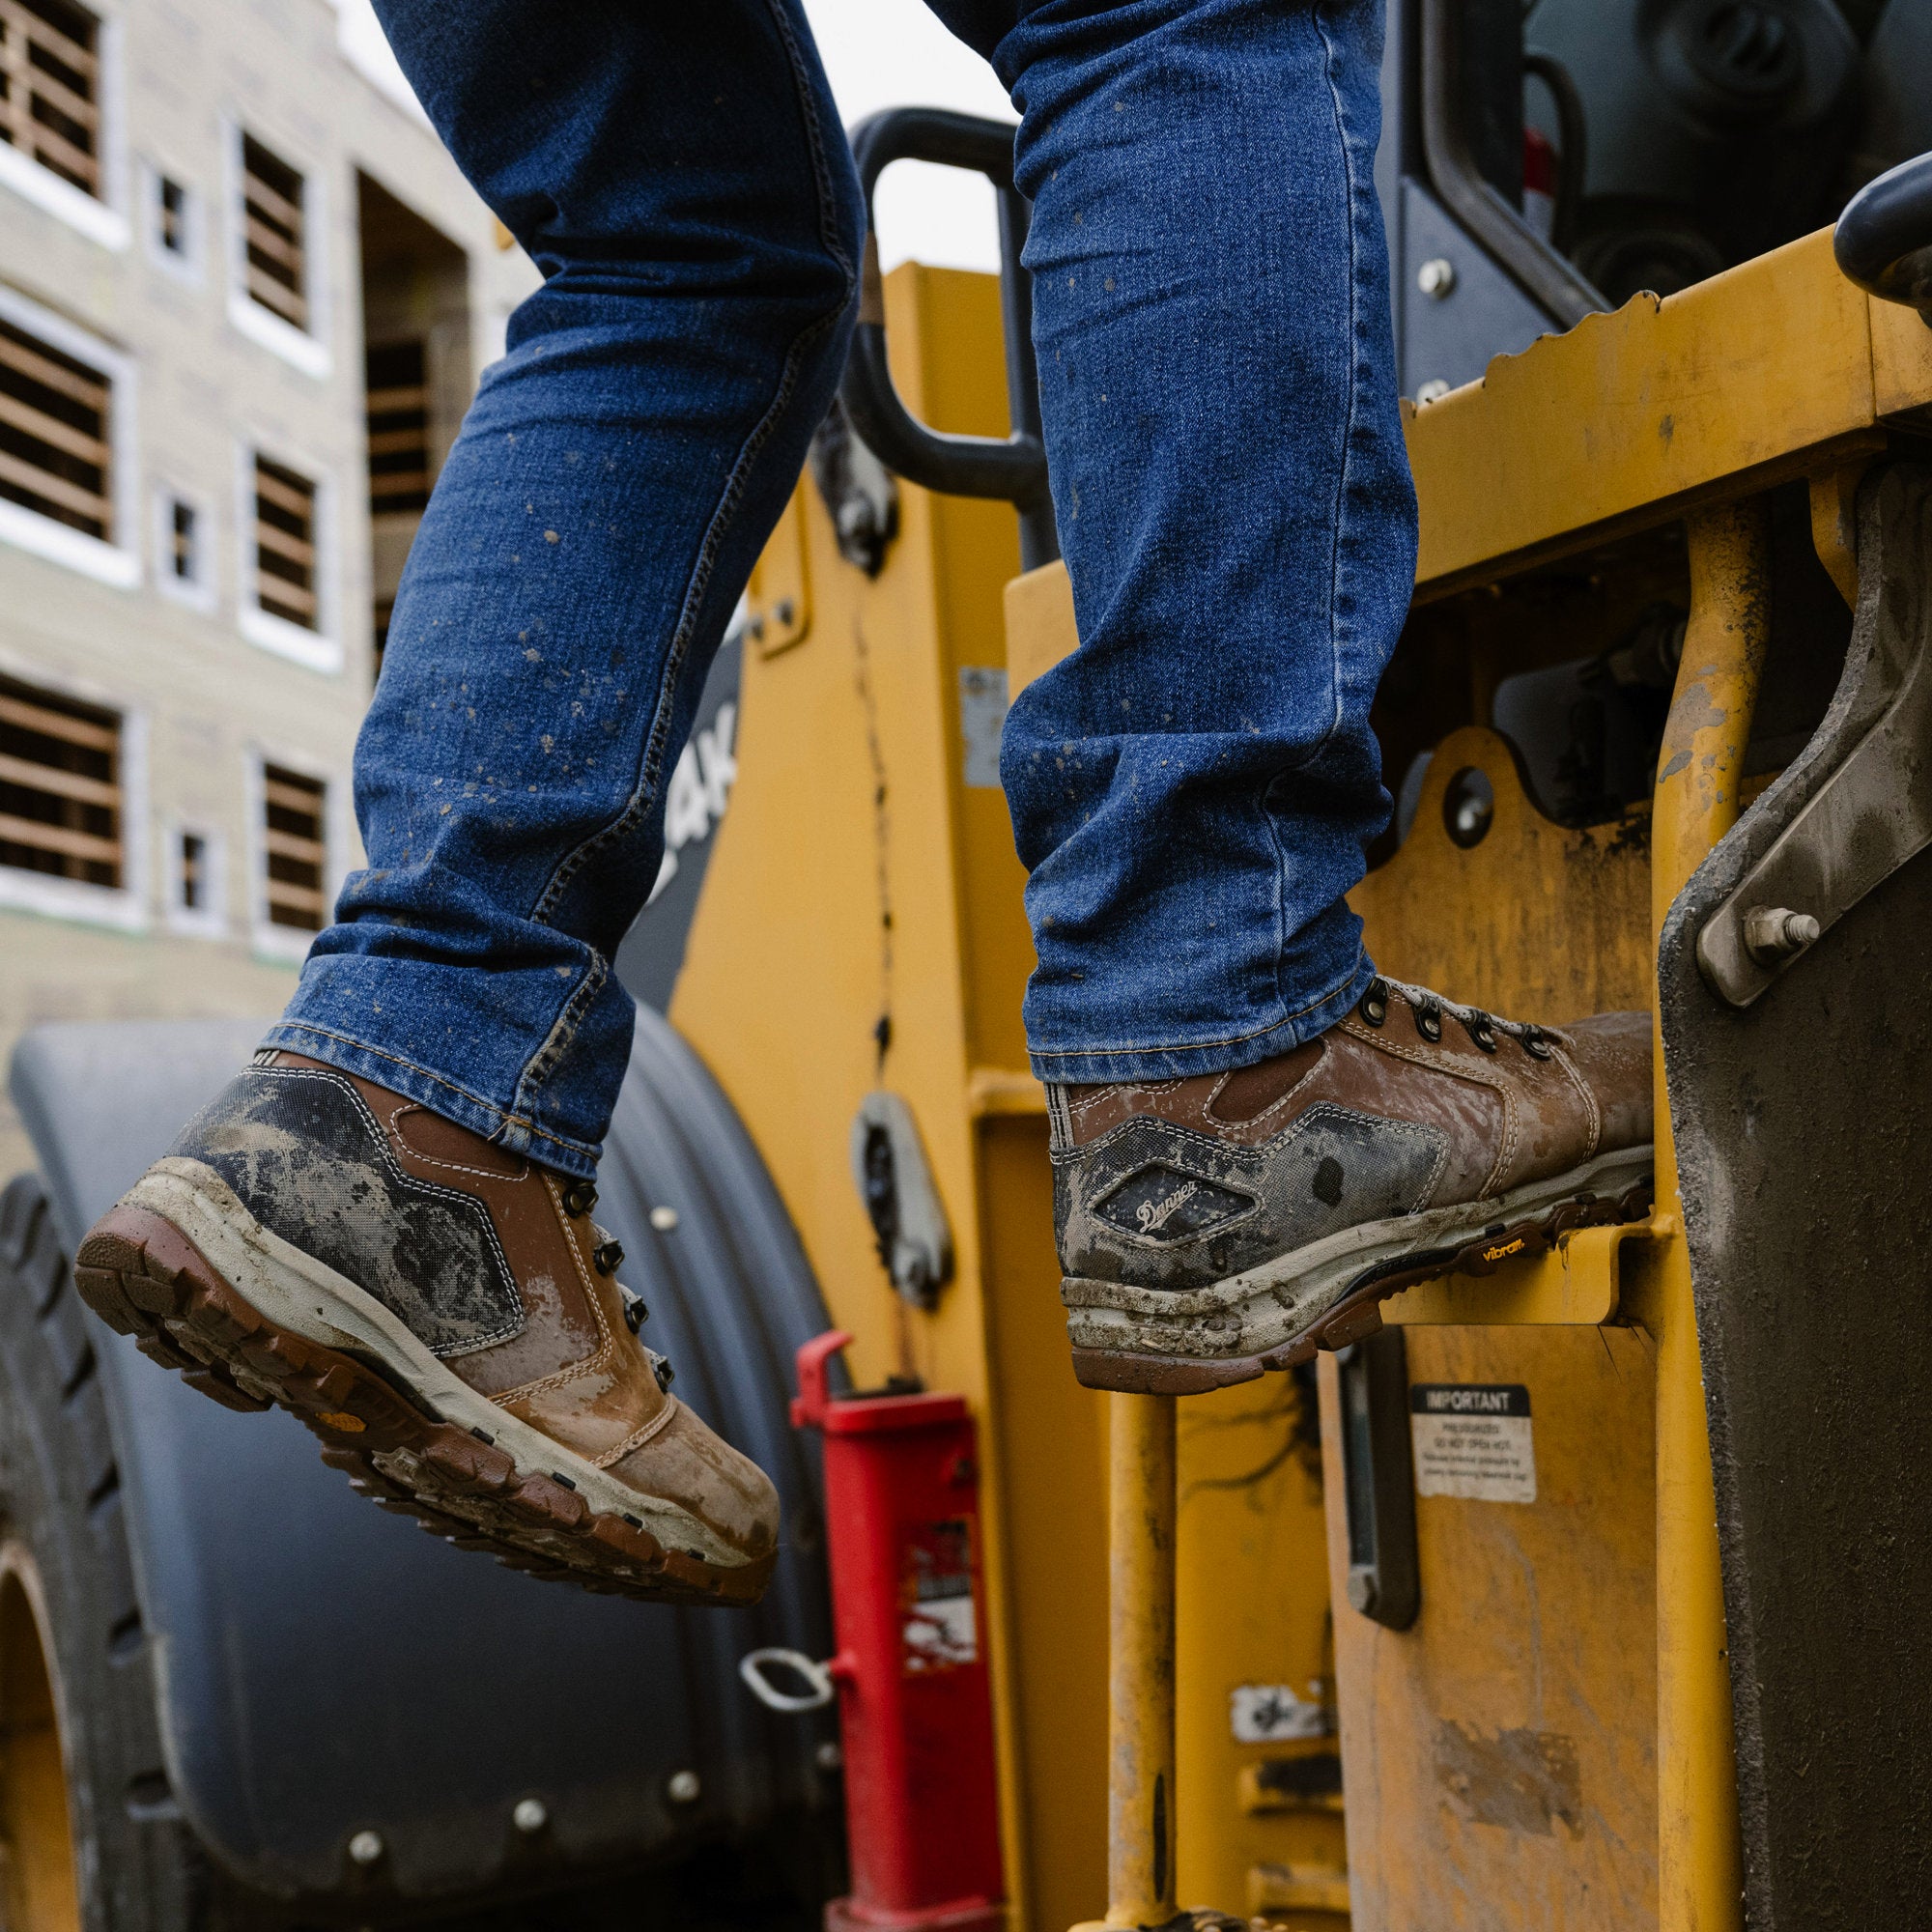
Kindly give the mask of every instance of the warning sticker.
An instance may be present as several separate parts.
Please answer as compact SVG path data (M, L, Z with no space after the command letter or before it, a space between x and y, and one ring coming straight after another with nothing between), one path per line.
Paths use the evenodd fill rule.
M1496 1502L1534 1503L1537 1495L1529 1390L1522 1384L1413 1384L1410 1390L1411 1425L1417 1493Z
M962 1518L911 1526L903 1548L900 1581L902 1669L907 1674L920 1674L976 1662L978 1651L971 1524Z

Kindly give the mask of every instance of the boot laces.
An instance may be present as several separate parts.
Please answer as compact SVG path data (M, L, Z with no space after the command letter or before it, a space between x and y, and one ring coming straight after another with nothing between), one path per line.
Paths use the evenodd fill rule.
M1369 1014L1370 1002L1378 1002L1385 1020L1388 999L1397 997L1413 1010L1418 1032L1426 1038L1439 1038L1443 1015L1457 1020L1481 1049L1493 1052L1498 1035L1515 1038L1533 1059L1546 1060L1552 1054L1551 1038L1547 1030L1531 1023L1509 1020L1474 1007L1457 1003L1430 989L1386 978L1378 978L1363 998L1364 1016L1374 1025L1382 1023Z

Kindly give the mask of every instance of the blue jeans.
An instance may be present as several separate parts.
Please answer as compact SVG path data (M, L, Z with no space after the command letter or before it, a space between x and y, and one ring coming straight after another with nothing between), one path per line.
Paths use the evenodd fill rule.
M378 0L393 48L459 164L545 272L486 376L424 516L393 612L384 671L357 748L356 803L369 866L350 880L270 1041L364 1075L565 1173L591 1173L629 1054L632 1009L610 962L660 867L665 788L735 600L791 489L843 363L863 225L853 168L797 0L547 6L536 0ZM948 23L990 57L1021 111L1017 181L1036 205L1029 252L1051 480L1083 645L1013 702L1001 757L1038 958L1024 1009L1035 1072L1071 1082L1186 1075L1254 1063L1323 1031L1373 976L1344 899L1388 810L1368 708L1404 617L1414 566L1414 511L1395 396L1385 248L1374 185L1380 0L933 0Z

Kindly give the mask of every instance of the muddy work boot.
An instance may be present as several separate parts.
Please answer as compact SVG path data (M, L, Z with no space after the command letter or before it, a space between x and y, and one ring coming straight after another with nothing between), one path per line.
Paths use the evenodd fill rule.
M1057 1225L1075 1375L1090 1387L1183 1395L1243 1381L1378 1329L1378 1302L1401 1288L1456 1270L1487 1271L1507 1256L1542 1248L1571 1227L1641 1218L1652 1196L1652 1034L1649 1014L1614 1012L1555 1030L1504 1021L1416 987L1378 980L1350 1015L1322 1037L1249 1068L1169 1081L1049 1087Z
M780 1505L771 1482L668 1392L669 1367L636 1338L643 1307L614 1277L622 1251L591 1219L593 1185L536 1166L376 1085L289 1053L265 1052L224 1090L79 1245L75 1275L82 1297L107 1323L231 1407L286 1406L322 1439L324 1459L385 1505L405 1510L465 1548L484 1548L514 1566L647 1599L741 1605L759 1598L774 1563Z

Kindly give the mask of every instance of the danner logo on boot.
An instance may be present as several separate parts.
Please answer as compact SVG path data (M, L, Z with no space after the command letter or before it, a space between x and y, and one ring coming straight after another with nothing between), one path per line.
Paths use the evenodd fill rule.
M1173 1241L1196 1236L1246 1213L1255 1204L1245 1195L1163 1164L1137 1169L1095 1204L1094 1213L1113 1227L1149 1240Z
M1190 1179L1159 1202L1141 1202L1136 1210L1136 1218L1143 1233L1156 1233L1179 1208L1199 1191L1200 1182Z

